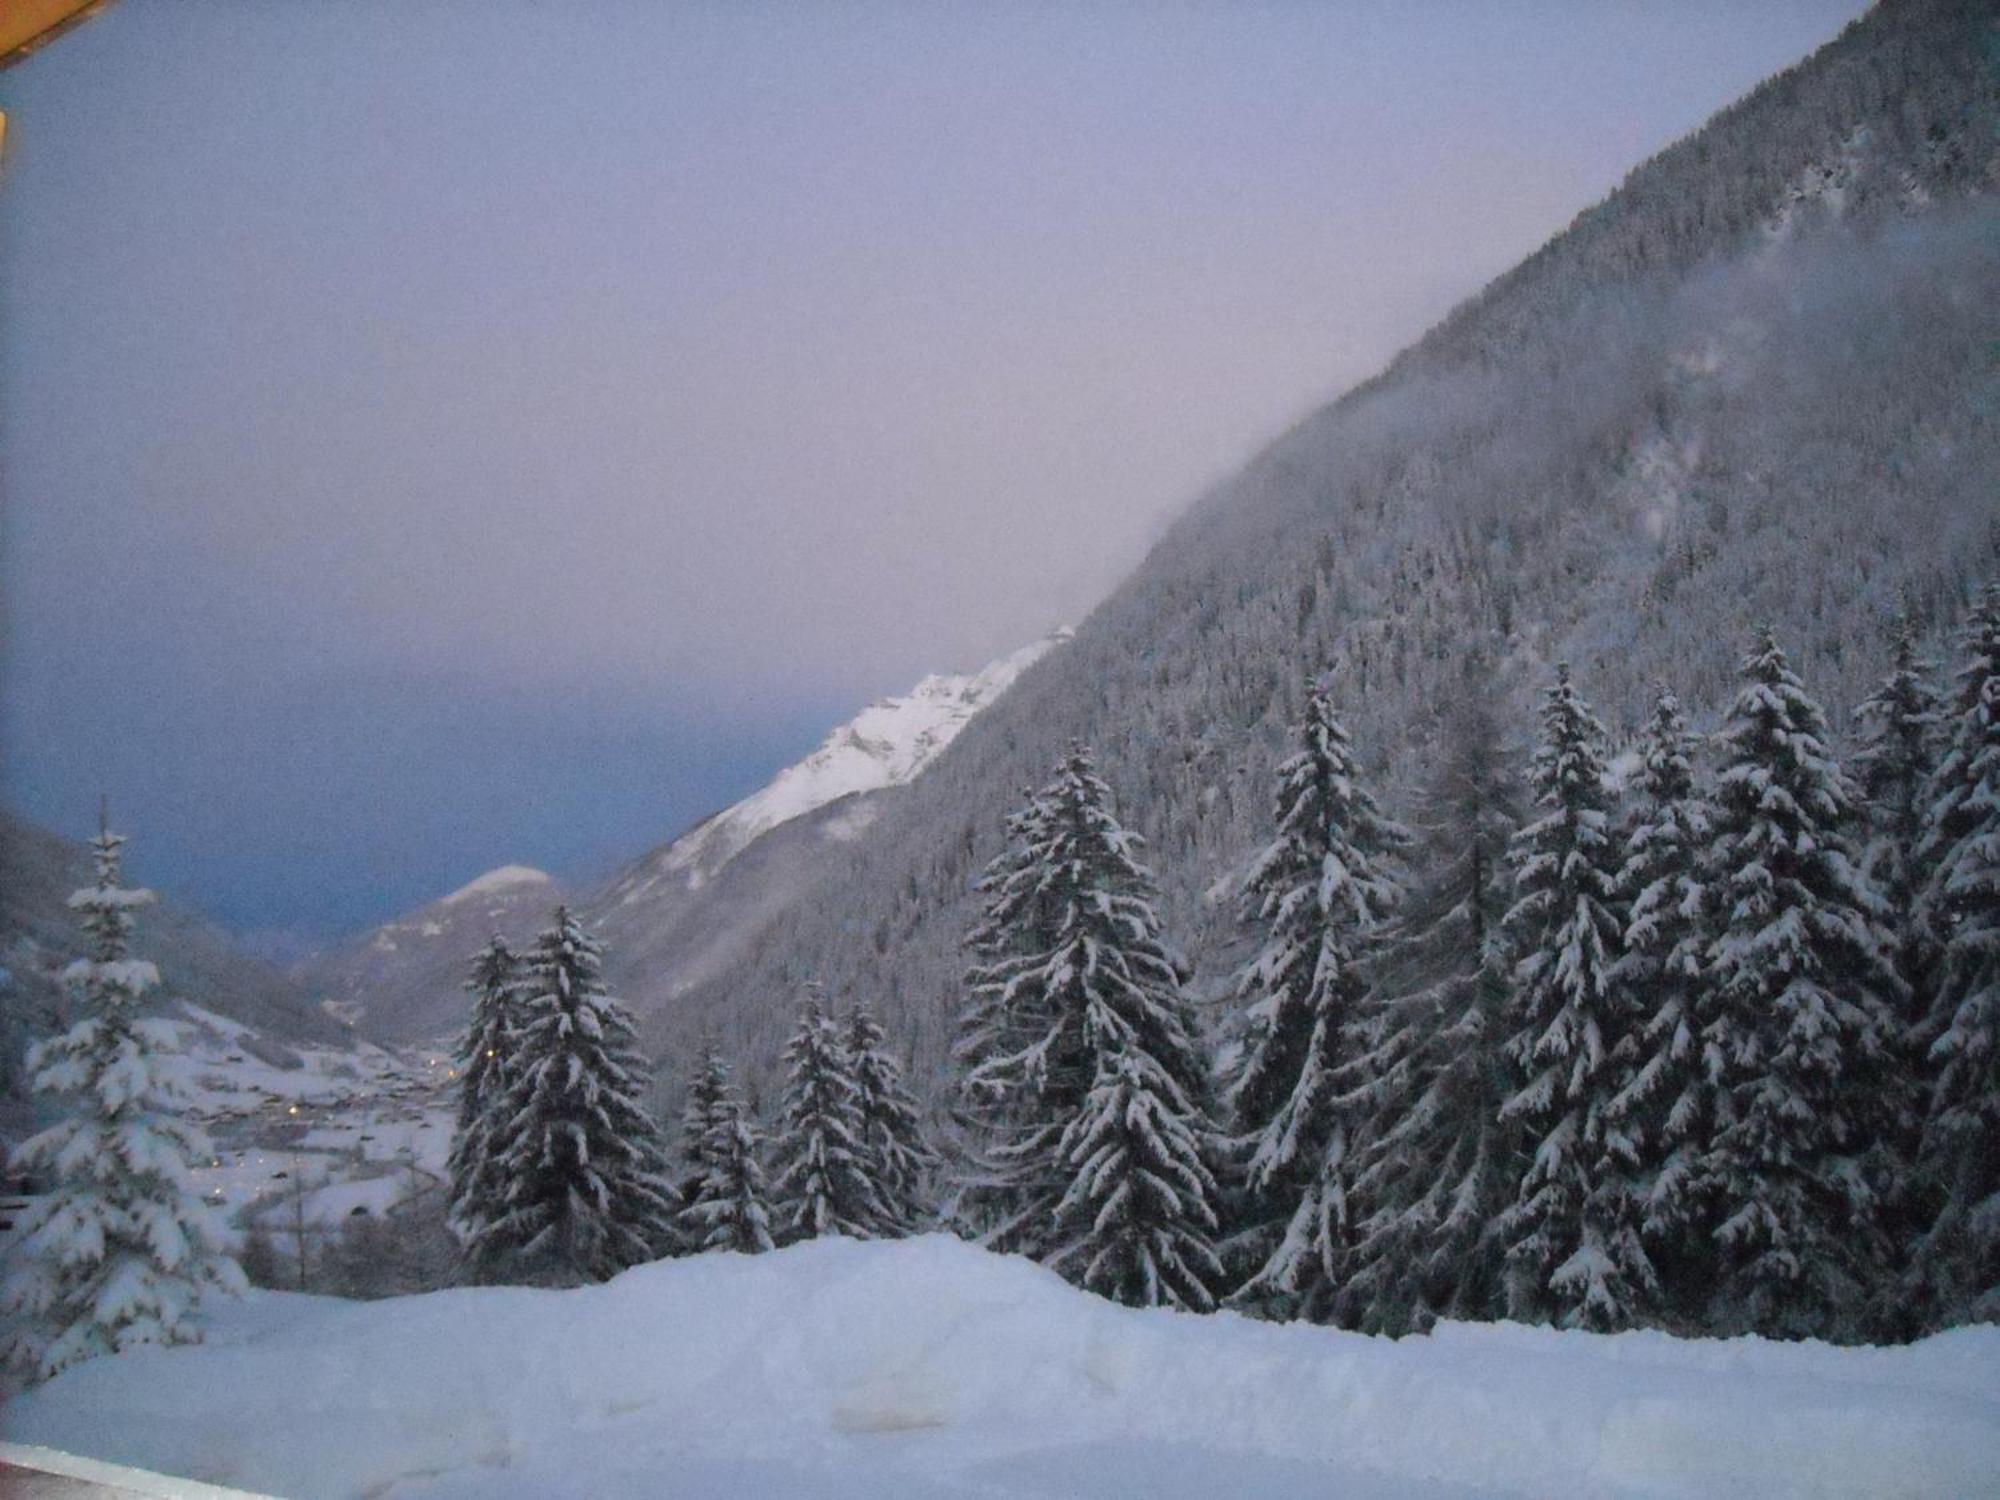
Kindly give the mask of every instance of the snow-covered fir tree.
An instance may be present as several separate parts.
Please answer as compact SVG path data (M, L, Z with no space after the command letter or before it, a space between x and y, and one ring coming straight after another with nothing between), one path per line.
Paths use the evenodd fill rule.
M1514 961L1504 1050L1516 1069L1517 1088L1501 1107L1501 1117L1524 1128L1528 1145L1517 1199L1504 1215L1509 1313L1517 1318L1603 1331L1626 1327L1648 1315L1658 1287L1642 1240L1636 1180L1640 1164L1635 1136L1616 1103L1633 1068L1637 1037L1633 994L1614 977L1624 932L1618 888L1619 852L1611 824L1603 755L1604 729L1577 691L1565 662L1545 696L1531 782L1539 813L1512 840L1515 902L1503 920Z
M1935 1195L1936 1216L1917 1246L1914 1260L1922 1309L1932 1323L2000 1319L2000 583L1988 584L1962 634L1962 663L1955 676L1948 721L1949 743L1936 774L1924 845L1924 861L1931 873L1924 905L1940 947L1930 1019L1924 1030L1930 1088L1919 1161L1924 1178Z
M1630 995L1636 1018L1636 1049L1628 1080L1611 1105L1614 1114L1638 1142L1641 1164L1639 1185L1644 1231L1661 1285L1663 1317L1680 1310L1693 1319L1709 1259L1696 1167L1714 1117L1711 1081L1700 1053L1708 915L1705 870L1710 820L1708 807L1694 780L1695 745L1675 694L1660 690L1643 740L1641 762L1631 787L1618 886L1627 907L1622 953L1614 968L1613 983Z
M1855 711L1861 734L1853 760L1854 777L1865 803L1864 870L1884 903L1884 921L1893 938L1893 958L1904 987L1900 1009L1893 1014L1886 1041L1896 1056L1893 1136L1885 1145L1894 1151L1893 1171L1885 1185L1882 1220L1899 1256L1920 1233L1931 1212L1916 1166L1927 1103L1926 1024L1932 1010L1932 978L1938 947L1923 894L1927 885L1925 824L1938 757L1940 698L1931 664L1919 658L1912 624L1906 616L1897 622L1890 672ZM1879 1305L1874 1321L1881 1332L1914 1332L1919 1310L1906 1285L1884 1282L1877 1289Z
M1707 1327L1784 1336L1853 1337L1863 1299L1884 1279L1888 1256L1878 1220L1884 1168L1877 1156L1894 1123L1894 1056L1889 1034L1899 986L1877 896L1867 884L1849 836L1858 819L1854 793L1828 748L1824 718L1767 628L1741 667L1741 688L1721 733L1710 866L1718 925L1708 952L1702 1055L1715 1089L1715 1117L1699 1163L1700 1193L1710 1195L1717 1254Z
M30 1047L27 1062L33 1091L68 1113L59 1122L20 1143L9 1166L46 1187L12 1233L7 1277L0 1289L6 1328L0 1352L10 1370L30 1381L45 1379L84 1359L137 1347L199 1341L199 1312L205 1294L239 1292L246 1286L239 1266L226 1255L213 1213L190 1188L189 1164L212 1150L201 1132L185 1119L159 1061L176 1043L171 1025L138 1015L141 998L158 984L156 966L129 953L135 911L153 900L151 891L121 885L122 838L103 826L92 844L95 881L68 901L89 941L89 955L70 964L62 977L80 1017L62 1034Z
M605 1279L630 1266L656 1258L674 1248L674 1202L658 1128L644 1101L649 1066L636 1048L631 1018L602 982L600 949L565 905L526 957L519 996L519 1026L507 1091L493 1127L494 1154L506 1192L502 1210L480 1226L468 1250L475 1274L484 1277L565 1283Z
M1159 1059L1130 1042L1115 1044L1099 1058L1096 1081L1062 1143L1061 1163L1071 1183L1058 1208L1059 1230L1065 1235L1048 1262L1078 1285L1129 1307L1170 1306L1191 1311L1211 1311L1224 1271L1212 1244L1218 1225L1211 1205L1219 1193L1207 1160L1212 1151L1205 1120Z
M1438 1317L1479 1319L1497 1315L1502 1302L1499 1222L1520 1178L1517 1130L1498 1117L1513 1083L1502 1043L1508 976L1500 925L1506 906L1506 849L1519 822L1520 788L1503 741L1497 710L1482 684L1483 667L1476 656L1468 665L1464 696L1441 730L1442 754L1417 813L1420 878L1382 961L1366 1024L1367 1045L1353 1102L1372 1121L1352 1187L1357 1202L1351 1280L1362 1328L1393 1333L1425 1328Z
M1046 1251L1055 1207L1063 1189L1053 1165L1063 1129L1081 1107L1092 1079L1079 1015L1062 1015L1045 983L1044 957L1055 944L1061 915L1058 895L1041 863L1058 782L1028 793L1008 820L1005 845L977 882L983 913L965 941L971 956L954 1050L953 1118L959 1133L949 1217L962 1231L994 1248L1038 1257Z
M728 1065L712 1045L705 1048L684 1118L684 1154L691 1168L679 1221L683 1244L695 1251L720 1250L754 1253L773 1249L768 1191L762 1164L762 1143L753 1118L731 1082Z
M778 1240L786 1244L830 1234L869 1238L886 1215L869 1174L860 1132L853 1064L838 1022L824 1011L817 995L809 992L801 1006L796 1030L783 1055L788 1071L779 1124L779 1162L773 1195Z
M1138 839L1117 822L1108 789L1083 746L1071 747L1047 797L1047 818L1032 855L1037 885L1054 910L1054 940L1016 979L1042 997L1051 1019L1021 1067L1028 1078L1062 1049L1081 1042L1091 1083L1073 1116L1064 1122L1048 1166L1060 1191L1053 1207L1053 1233L1043 1259L1076 1284L1132 1306L1169 1305L1198 1311L1212 1306L1222 1272L1213 1244L1216 1232L1213 1128L1208 1117L1209 1079L1184 987L1185 969L1166 947L1153 901L1152 875L1137 860Z
M1326 682L1311 687L1296 732L1298 749L1277 768L1276 836L1251 865L1242 894L1245 922L1263 934L1262 946L1237 977L1236 993L1243 1010L1240 1052L1225 1094L1239 1200L1226 1254L1241 1282L1233 1304L1271 1316L1340 1322L1349 1229L1348 1188L1356 1122L1334 1104L1356 1046L1354 1031L1368 987L1364 963L1401 894L1390 861L1411 842L1405 830L1384 816L1364 785Z
M1855 708L1865 733L1854 758L1855 779L1867 805L1870 824L1865 867L1891 913L1900 923L1922 912L1918 899L1928 882L1920 861L1939 747L1940 699L1931 664L1919 658L1913 628L1907 619L1898 623L1891 669L1873 694ZM1909 955L1904 976L1915 985L1920 979L1909 967L1925 960L1930 943L1920 931L1903 931L1899 949Z
M697 1198L704 1180L716 1163L706 1154L727 1114L727 1102L732 1094L731 1070L710 1033L704 1033L687 1086L679 1127L679 1157L684 1170L676 1194L683 1207Z
M881 1212L872 1230L879 1236L892 1238L919 1232L932 1220L931 1182L938 1158L924 1137L919 1106L904 1082L902 1065L888 1049L882 1029L866 1006L856 1005L849 1018L846 1043L855 1089L855 1124L864 1172L873 1187Z
M481 1227L504 1211L505 1187L493 1136L506 1100L519 1023L520 960L497 934L473 960L466 988L473 1001L472 1014L458 1051L459 1105L448 1165L448 1206L451 1220L468 1243L476 1238Z
M1920 659L1909 620L1898 622L1891 669L1873 694L1856 707L1856 716L1864 732L1854 758L1855 778L1866 805L1868 824L1864 864L1869 878L1882 897L1896 941L1897 963L1908 990L1898 1029L1904 1042L1913 1042L1930 1010L1929 974L1936 958L1936 942L1928 923L1928 906L1920 899L1928 885L1926 823L1939 756L1940 699L1931 664ZM1913 1106L1907 1132L1912 1146L1921 1110Z

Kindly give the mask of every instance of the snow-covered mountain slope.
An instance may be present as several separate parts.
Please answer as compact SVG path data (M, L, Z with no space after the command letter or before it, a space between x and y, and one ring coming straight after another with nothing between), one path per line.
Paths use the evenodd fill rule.
M821 848L816 883L735 962L677 1001L688 1010L741 1021L744 1077L774 1084L778 1048L762 1016L810 978L836 997L866 998L915 1057L917 1086L938 1087L962 990L975 883L1024 787L1042 785L1068 741L1086 741L1160 878L1160 911L1203 996L1222 996L1243 935L1229 883L1270 835L1272 781L1308 678L1330 673L1374 790L1403 819L1436 761L1442 720L1474 694L1523 742L1552 664L1565 659L1613 735L1630 735L1664 681L1705 729L1727 704L1754 627L1769 622L1839 729L1886 665L1897 616L1907 612L1939 656L1970 591L2000 568L1992 352L2000 338L2000 111L1990 81L1997 25L1991 0L1888 0L1815 55L1634 171L1621 188L1467 303L1374 378L1306 418L1194 505L1065 646L974 722L856 841Z
M1073 634L1062 628L970 674L932 674L907 694L878 701L830 733L823 744L803 760L779 772L765 787L696 826L612 884L611 901L626 903L644 901L664 881L680 878L691 889L698 889L750 843L774 827L846 797L907 783L932 763L973 717L1000 696L1026 668Z
M471 957L494 935L522 943L544 924L565 893L546 872L511 863L484 874L430 904L343 945L305 960L295 970L296 977L329 1009L366 1033L396 1041L433 1037L458 1025L466 1003L462 987Z
M26 1043L55 1027L64 1012L59 974L84 949L85 941L66 902L73 891L91 882L88 850L8 812L0 811L0 1146L27 1128L30 1118L26 1084L19 1070ZM156 963L163 981L148 1003L171 1014L188 1001L243 1029L252 1051L289 1066L302 1046L350 1050L356 1041L345 1025L313 1004L308 992L280 970L238 950L220 930L175 901L163 900L140 911L134 936L135 954Z
M233 1239L254 1219L302 1218L315 1249L357 1206L379 1215L406 1198L441 1187L457 1103L454 1059L437 1051L389 1050L355 1038L340 1047L301 1045L275 1055L258 1032L200 1007L181 1003L164 1014L175 1040L159 1062L191 1119L208 1133L214 1153L190 1165L193 1188L222 1213ZM303 1204L288 1201L302 1191Z
M1964 1328L1909 1347L1873 1349L1455 1324L1396 1342L1317 1327L1122 1308L1072 1288L1041 1267L938 1236L899 1242L814 1241L763 1256L713 1254L639 1267L606 1284L567 1291L476 1287L359 1304L265 1292L219 1310L204 1345L91 1359L22 1398L0 1420L0 1437L290 1497L724 1497L1339 1497L1450 1500L1508 1496L1677 1497L1965 1497L1989 1493L2000 1463L2000 1328Z
M436 904L440 907L454 908L485 899L511 901L515 896L532 892L548 895L553 882L547 873L531 867L515 864L508 864L481 875L444 897Z
M762 789L628 864L595 890L566 895L542 872L511 864L482 876L450 895L300 967L300 978L368 1035L395 1042L439 1038L461 1026L466 1002L460 988L469 958L494 932L518 943L540 928L556 901L569 898L606 943L608 978L669 1052L684 1038L686 1015L667 1014L674 998L743 959L762 933L811 887L826 852L863 836L880 811L882 799L918 779L968 724L1072 632L1063 628L972 673L929 675L908 694L876 702L832 732L812 755L780 771Z
M139 955L157 963L163 981L155 1003L165 1008L185 999L258 1030L274 1042L345 1043L346 1029L317 1009L296 983L274 967L237 949L221 930L176 901L161 899L139 912L134 941ZM67 904L70 893L92 882L88 849L0 809L0 961L16 985L36 992L52 990L61 967L83 950L84 939Z

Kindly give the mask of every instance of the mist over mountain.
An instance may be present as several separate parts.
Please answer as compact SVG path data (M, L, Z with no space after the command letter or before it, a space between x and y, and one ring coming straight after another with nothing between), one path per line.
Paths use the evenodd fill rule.
M803 887L743 945L743 957L663 1001L612 948L613 976L640 1000L650 1038L673 1066L697 1024L719 1025L756 1072L768 1072L802 984L872 1001L934 1082L957 1010L972 879L997 848L1003 816L1072 738L1087 741L1160 876L1167 923L1210 994L1236 954L1231 881L1265 832L1272 769L1308 678L1330 671L1350 725L1393 809L1427 771L1440 716L1471 690L1513 701L1565 658L1616 734L1630 734L1658 681L1711 723L1755 624L1771 622L1839 727L1887 661L1891 622L1905 611L1934 646L2000 556L1995 348L2000 346L2000 223L1990 7L1957 0L1909 0L1884 6L1630 176L1621 188L1361 387L1304 421L1193 507L1063 651L1034 666L856 840L817 848Z

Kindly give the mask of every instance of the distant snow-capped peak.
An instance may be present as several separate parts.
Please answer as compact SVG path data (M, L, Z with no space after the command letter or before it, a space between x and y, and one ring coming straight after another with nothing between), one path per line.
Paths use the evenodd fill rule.
M1027 667L1074 633L1064 626L971 674L930 674L906 695L876 701L829 735L819 748L801 761L779 772L765 787L696 827L671 845L655 870L686 873L689 886L697 888L745 847L768 830L843 797L908 782L924 770L975 715L1001 695ZM628 901L642 895L650 880L626 893Z
M440 899L437 904L446 906L459 904L465 901L531 886L544 886L551 883L552 877L544 871L519 864L508 864L481 875Z
M543 892L554 885L553 877L541 870L513 863L487 872L412 914L378 927L369 939L369 947L378 954L394 954L411 942L421 944L458 931L465 923L495 920L532 892ZM468 911L475 903L484 903L478 910Z

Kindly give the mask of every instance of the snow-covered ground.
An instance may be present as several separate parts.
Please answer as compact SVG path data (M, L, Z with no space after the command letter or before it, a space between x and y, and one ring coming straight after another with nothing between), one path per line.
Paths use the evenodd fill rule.
M758 1258L715 1255L639 1268L604 1286L564 1292L471 1288L365 1304L260 1292L220 1313L206 1345L88 1362L20 1400L0 1423L7 1438L282 1495L431 1497L970 1496L1507 1496L1980 1497L2000 1486L2000 1328L1965 1329L1900 1350L1590 1335L1509 1326L1446 1325L1431 1337L1391 1342L1307 1327L1122 1309L1073 1290L1040 1268L935 1236L903 1243L816 1242Z

